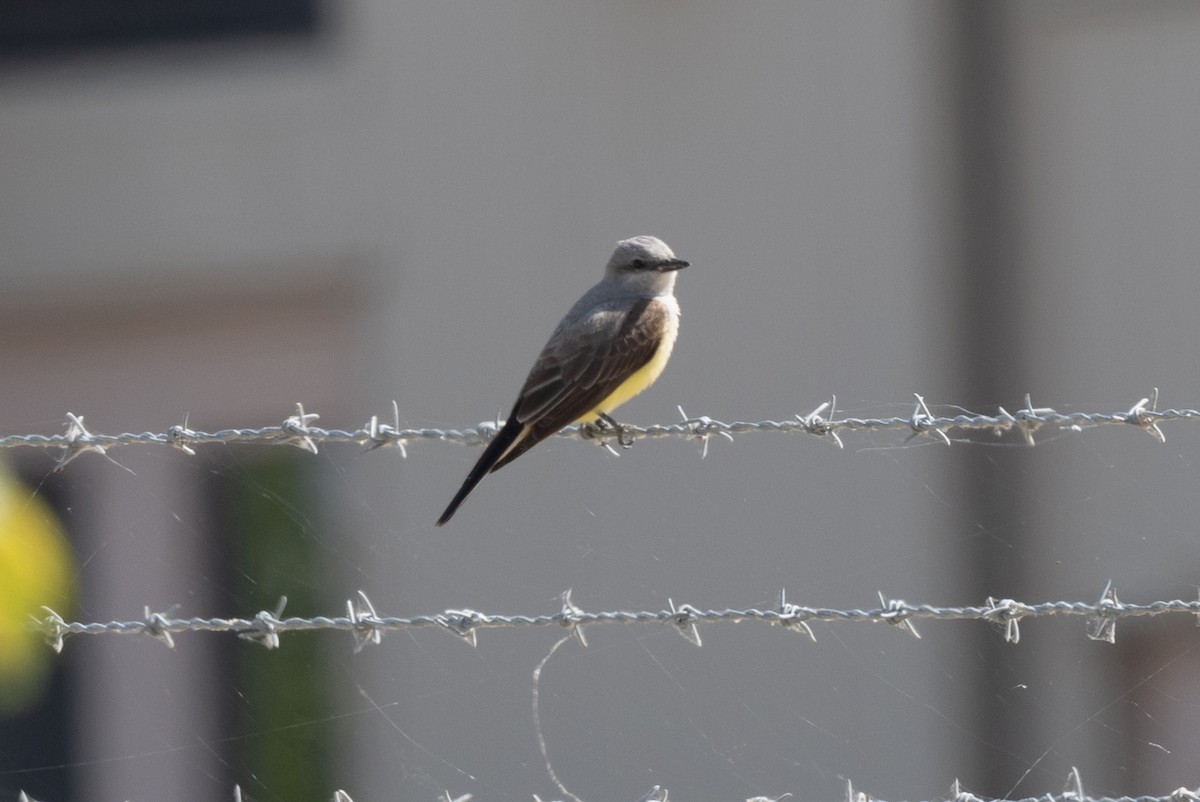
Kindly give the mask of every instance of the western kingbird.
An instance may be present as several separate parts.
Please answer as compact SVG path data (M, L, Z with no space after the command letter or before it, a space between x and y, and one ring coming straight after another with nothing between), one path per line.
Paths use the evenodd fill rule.
M679 307L673 293L677 270L690 266L657 237L639 236L619 242L606 267L604 278L587 292L571 308L554 331L531 370L505 425L489 444L436 524L442 527L486 474L497 470L571 423L605 421L619 430L609 413L651 385L659 377L669 358L678 332Z

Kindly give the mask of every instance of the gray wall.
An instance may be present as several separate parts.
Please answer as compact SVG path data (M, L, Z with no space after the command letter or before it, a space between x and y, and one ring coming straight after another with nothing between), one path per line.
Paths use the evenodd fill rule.
M0 369L21 379L2 401L0 431L50 430L69 408L103 431L168 427L187 413L197 429L275 422L302 400L329 425L354 426L398 400L404 426L458 428L503 414L557 317L595 279L616 239L657 233L693 264L678 280L683 329L671 365L654 389L622 408L619 419L648 424L687 414L747 420L803 415L836 393L842 415L908 414L911 393L989 413L1003 403L1120 410L1161 384L1168 406L1197 406L1196 335L1200 12L1188 4L846 4L366 2L333 6L329 31L315 42L120 50L0 71L0 267L5 333ZM1194 595L1196 436L1181 425L1163 446L1136 430L1053 434L1036 450L1012 440L948 447L886 435L849 437L845 451L817 439L744 434L733 443L642 442L620 456L555 439L486 481L444 530L432 525L478 452L434 443L364 455L331 448L313 460L331 513L318 527L334 597L364 589L382 613L553 612L565 588L587 610L774 606L782 587L797 604L870 608L878 591L914 602L971 605L993 597L1093 600L1110 577L1139 600ZM937 798L955 778L985 794L1057 792L1071 765L1107 793L1161 793L1195 781L1186 707L1144 721L1138 672L1165 671L1168 657L1138 669L1138 655L1179 640L1145 627L1141 650L1090 643L1076 620L1028 622L1016 647L982 624L926 624L919 641L889 627L818 626L816 641L753 625L705 627L699 651L667 628L593 628L589 648L566 644L542 672L541 719L557 774L583 799L636 799L655 783L684 799L838 795L847 778L879 799ZM530 711L531 674L557 632L484 632L475 650L439 632L393 637L357 655L329 636L344 745L332 773L355 799L432 799L443 788L488 799L557 798L538 752ZM79 740L83 781L96 797L173 799L228 796L201 741L245 737L203 717L206 651L68 643L96 655ZM91 456L70 465L84 488L125 513L85 521L104 559L84 568L89 619L125 618L189 598L187 571L191 484L161 488L183 455L118 455L153 486ZM167 540L185 545L151 560L156 580L127 559ZM181 748L168 763L147 759L164 732ZM172 704L138 705L148 686Z

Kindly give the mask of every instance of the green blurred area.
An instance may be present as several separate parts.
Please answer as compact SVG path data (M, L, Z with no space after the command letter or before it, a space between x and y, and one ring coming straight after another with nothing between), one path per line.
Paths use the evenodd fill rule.
M289 633L275 650L240 641L234 643L234 684L238 697L233 734L242 734L233 763L243 785L253 776L254 786L271 789L273 798L284 800L312 799L313 788L332 787L327 757L332 751L332 733L328 721L330 706L318 633ZM268 452L240 462L237 472L222 472L216 491L222 526L227 535L232 558L232 595L240 609L275 610L282 596L287 598L287 611L302 615L323 609L326 581L311 527L316 511L315 494L301 463L287 455Z

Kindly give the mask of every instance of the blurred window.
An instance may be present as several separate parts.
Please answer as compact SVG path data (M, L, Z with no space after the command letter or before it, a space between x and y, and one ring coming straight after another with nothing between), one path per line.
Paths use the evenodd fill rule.
M0 57L23 57L68 54L95 49L181 42L209 41L251 36L307 36L316 32L319 21L318 0L8 0L0 4Z

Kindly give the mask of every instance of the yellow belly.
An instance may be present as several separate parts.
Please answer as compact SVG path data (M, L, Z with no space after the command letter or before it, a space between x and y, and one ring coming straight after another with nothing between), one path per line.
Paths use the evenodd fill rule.
M610 414L623 404L653 384L662 373L671 355L678 331L678 318L673 314L669 320L668 329L663 338L659 347L650 361L627 379L595 407L577 419L576 423L591 422L596 420L600 413Z

